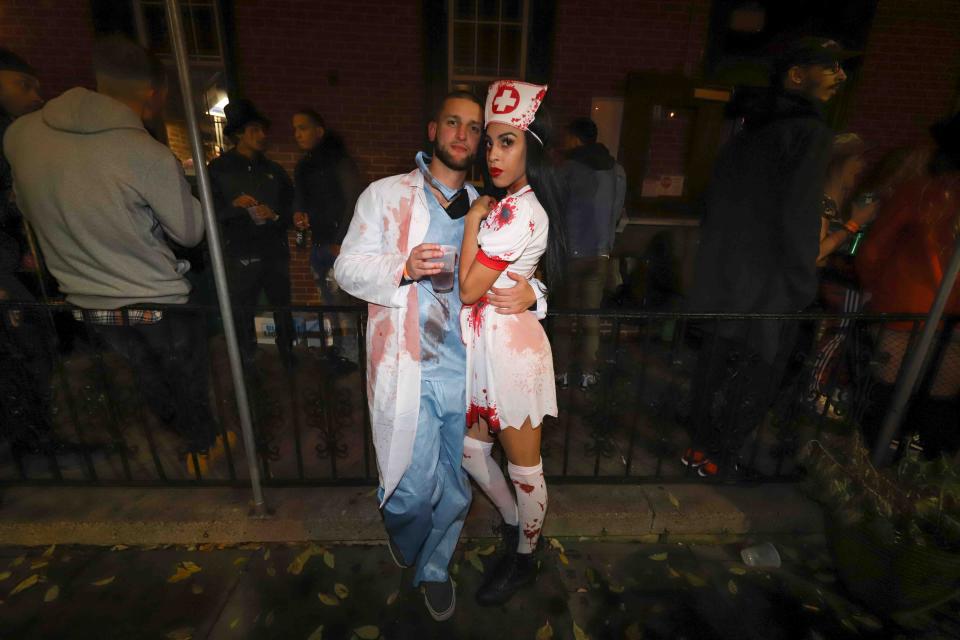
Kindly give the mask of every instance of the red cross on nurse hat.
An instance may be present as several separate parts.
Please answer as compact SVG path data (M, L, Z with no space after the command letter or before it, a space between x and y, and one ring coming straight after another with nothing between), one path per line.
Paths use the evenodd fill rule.
M485 121L487 126L495 122L505 124L526 132L534 119L548 88L546 85L537 85L514 80L498 80L490 85L487 96L485 110Z

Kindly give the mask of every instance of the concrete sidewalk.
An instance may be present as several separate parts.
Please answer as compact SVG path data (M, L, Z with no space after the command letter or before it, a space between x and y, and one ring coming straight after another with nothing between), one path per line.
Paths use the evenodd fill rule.
M171 488L41 487L3 488L0 509L0 541L7 545L81 544L86 545L125 545L264 542L380 542L386 539L372 489L366 488L300 488L266 489L266 498L272 514L262 519L250 516L250 490L235 488L179 487ZM824 526L820 508L800 494L797 485L777 484L733 486L691 484L618 486L614 485L553 485L549 486L550 504L544 534L551 537L600 537L623 541L712 540L733 539L755 534L820 534ZM468 538L487 538L500 518L485 497L477 494L463 534Z

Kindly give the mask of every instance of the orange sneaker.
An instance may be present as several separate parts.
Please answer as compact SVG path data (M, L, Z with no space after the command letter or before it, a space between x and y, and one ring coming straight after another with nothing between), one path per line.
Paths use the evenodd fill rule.
M688 448L681 458L681 463L685 466L696 469L708 461L705 452L691 448Z

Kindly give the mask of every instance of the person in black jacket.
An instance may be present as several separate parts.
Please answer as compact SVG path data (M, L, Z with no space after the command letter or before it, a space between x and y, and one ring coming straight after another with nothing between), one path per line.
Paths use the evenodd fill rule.
M361 185L359 169L348 153L341 137L326 127L323 119L314 109L302 108L294 114L292 122L296 143L305 153L295 168L294 226L298 229L298 244L308 230L312 238L310 258L311 269L323 303L327 305L349 304L353 299L339 290L331 271L350 223ZM326 352L330 358L345 364L344 360L357 363L359 350L357 343L354 318L342 314L328 318L333 336L328 336L328 343L334 346Z
M743 108L743 127L721 150L707 194L693 284L689 298L689 309L700 313L787 314L803 311L816 297L821 206L833 135L822 116L822 105L835 95L846 78L840 63L853 55L834 41L811 37L794 41L776 58L771 90ZM693 385L694 444L682 457L683 464L696 468L702 477L716 476L722 466L728 472L749 432L762 420L778 388L796 340L796 323L770 321L720 321L709 324Z
M235 142L236 147L211 161L209 169L217 216L220 221L233 300L238 307L250 308L257 304L261 291L265 294L270 307L288 307L291 301L287 231L292 219L293 185L286 171L278 164L265 157L266 136L270 123L248 100L242 99L229 103L224 110L228 120L223 132ZM276 342L282 362L289 366L292 362L293 322L289 311L274 312L276 327ZM240 348L245 361L252 362L256 349L253 311L246 310L237 314L237 329L240 339Z
M41 309L33 308L18 309L0 307L0 363L0 418L0 435L8 440L16 457L28 453L49 453L65 449L64 444L53 435L50 414L52 363L50 352L53 338L47 328L47 322ZM32 256L28 251L21 213L14 198L12 169L3 152L2 139L8 127L16 118L39 109L43 104L39 91L38 74L28 63L11 51L0 48L0 302L36 302L34 297L17 275Z
M569 260L566 281L560 294L561 306L573 309L600 309L607 276L607 267L614 243L616 228L623 210L626 186L626 177L623 167L618 164L604 145L598 142L598 126L587 116L573 119L566 129L564 162L559 167L558 174L563 194ZM575 351L579 357L580 373L579 387L585 390L598 382L599 318L581 317L571 324L576 327L568 338L555 343L557 382L562 389L568 385Z

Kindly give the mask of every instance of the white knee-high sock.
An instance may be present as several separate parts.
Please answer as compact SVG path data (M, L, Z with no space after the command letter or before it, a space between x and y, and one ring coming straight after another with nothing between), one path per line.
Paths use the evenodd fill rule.
M518 525L518 513L517 504L502 471L492 457L493 443L484 442L467 436L464 440L463 467L499 510L506 524L514 526Z
M541 533L547 506L547 491L543 473L541 460L535 467L522 467L508 463L508 472L516 489L517 500L520 522L520 533L517 552L523 554L533 553Z

